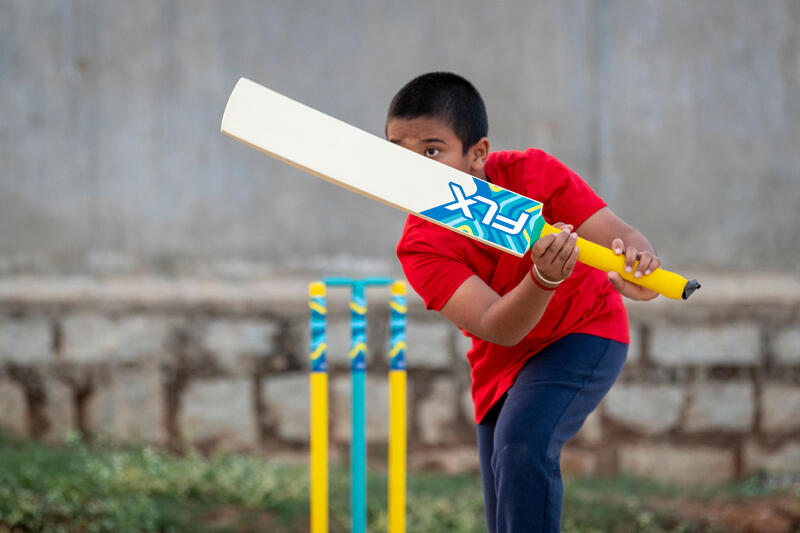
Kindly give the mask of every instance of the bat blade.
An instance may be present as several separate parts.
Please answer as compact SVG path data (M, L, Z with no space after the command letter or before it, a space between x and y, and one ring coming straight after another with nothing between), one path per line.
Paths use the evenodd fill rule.
M236 85L228 101L222 121L221 131L239 141L323 179L365 196L415 215L517 256L522 256L541 233L544 221L541 215L542 203L494 185L408 150L300 103L243 77Z

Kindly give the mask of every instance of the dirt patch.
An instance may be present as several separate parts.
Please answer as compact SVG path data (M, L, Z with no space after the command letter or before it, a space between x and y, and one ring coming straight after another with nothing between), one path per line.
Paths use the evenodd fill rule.
M648 506L677 518L687 520L707 527L713 531L721 530L732 533L793 533L800 532L800 498L781 495L754 498L740 499L724 499L716 498L704 501L678 499L665 501L661 500L648 501Z
M233 505L225 505L214 509L204 515L202 520L204 527L211 531L228 531L240 533L249 532L278 531L278 521L276 517L270 513L262 510L245 510Z

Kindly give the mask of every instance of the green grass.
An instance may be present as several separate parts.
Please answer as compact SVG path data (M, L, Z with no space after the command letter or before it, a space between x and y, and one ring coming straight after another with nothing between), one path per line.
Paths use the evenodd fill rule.
M74 437L60 447L0 436L0 530L59 532L83 532L194 531L201 532L244 531L299 532L308 530L308 467L239 456L203 457L195 453L179 457L148 447L126 447L86 442ZM654 497L667 498L676 495L676 489L644 481L618 478L567 481L564 502L564 532L623 532L710 531L695 524L680 521L653 511L647 502ZM408 532L485 532L479 478L471 475L410 474L408 481ZM331 470L331 532L349 531L347 470ZM368 518L370 531L386 531L386 476L379 473L369 474ZM751 481L737 487L721 489L752 496L767 491Z

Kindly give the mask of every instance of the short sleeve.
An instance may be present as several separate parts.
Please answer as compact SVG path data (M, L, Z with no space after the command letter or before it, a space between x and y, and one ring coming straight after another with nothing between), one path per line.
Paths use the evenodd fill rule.
M464 263L446 242L454 237L464 239L461 237L410 215L397 248L397 256L401 263L406 279L423 300L427 309L438 311L444 306L459 286L467 279L476 273Z
M594 192L590 186L584 182L582 178L551 155L546 162L546 175L549 197L544 201L543 214L550 223L563 222L578 227L588 218L606 205L602 198Z

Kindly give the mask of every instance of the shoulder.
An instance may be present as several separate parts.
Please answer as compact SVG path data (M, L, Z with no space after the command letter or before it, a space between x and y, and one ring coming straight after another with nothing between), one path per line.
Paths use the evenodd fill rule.
M427 308L438 310L442 308L456 289L467 279L474 275L469 258L469 251L472 241L450 230L410 215L407 220L402 236L397 246L397 255L406 278L413 288L422 298Z
M486 173L492 176L501 174L534 173L556 174L566 171L570 171L568 167L551 154L536 148L529 148L522 151L499 151L490 153L486 165Z
M576 177L575 173L554 156L542 150L535 148L529 148L522 151L504 151L492 152L489 156L485 169L492 182L504 187L523 193L533 194L537 199L549 196L567 180Z
M397 246L398 256L416 253L433 253L439 255L452 255L454 249L458 249L465 239L453 231L434 224L414 215L408 215L400 240Z

